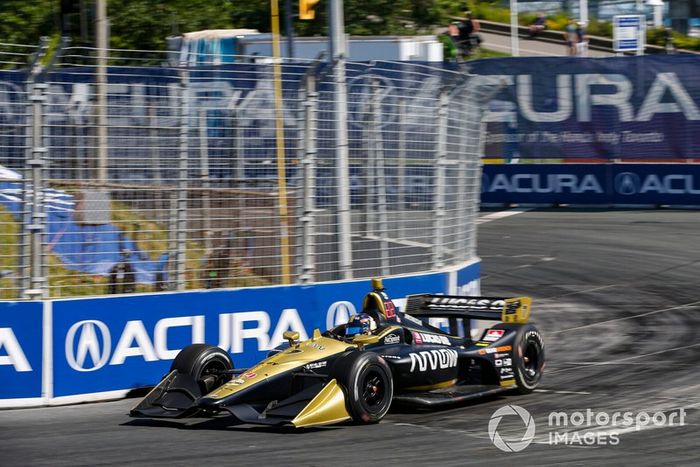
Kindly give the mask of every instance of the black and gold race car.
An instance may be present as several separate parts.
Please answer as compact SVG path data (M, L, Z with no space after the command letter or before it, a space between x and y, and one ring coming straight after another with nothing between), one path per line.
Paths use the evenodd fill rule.
M309 340L299 341L297 332L284 333L288 342L272 351L264 361L249 369L235 369L229 354L217 347L195 343L182 350L174 360L170 372L131 412L131 416L153 418L177 418L205 414L231 415L240 422L301 427L333 424L342 422L371 423L380 421L390 408L392 401L425 406L437 406L506 391L529 393L539 384L544 364L544 343L540 332L528 322L532 299L525 297L507 299L420 294L407 296L405 310L399 312L383 288L381 280L372 279L373 290L364 297L362 312L348 322L322 333L317 328ZM471 338L472 320L491 320L500 322L482 332L477 341ZM449 333L429 324L430 318L442 318L449 327Z

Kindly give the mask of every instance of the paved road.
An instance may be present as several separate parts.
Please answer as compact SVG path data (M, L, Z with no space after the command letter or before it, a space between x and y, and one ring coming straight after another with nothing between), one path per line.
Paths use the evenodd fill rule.
M480 224L479 251L483 259L483 294L528 294L534 297L533 321L545 334L548 363L540 390L528 396L502 396L439 411L414 411L394 407L382 423L371 426L347 426L309 430L276 430L208 421L157 421L131 420L126 414L136 400L0 412L0 466L162 465L175 466L210 465L383 465L552 465L557 464L600 465L697 465L700 442L700 373L697 366L700 355L700 249L700 217L695 211L631 211L537 210ZM599 442L614 443L609 431L596 426L585 430L547 426L550 412L585 413L588 408L597 413L629 412L633 414L684 411L684 426L672 426L626 431L618 435L617 444L583 445L549 445L550 433L577 439L589 432ZM487 434L488 421L494 411L508 404L519 404L533 415L537 429L534 443L519 453L505 453L495 448ZM498 431L508 440L522 437L524 425L519 418L503 417Z
M521 56L562 56L567 55L566 47L562 44L558 44L536 40L521 39L519 41L519 50ZM511 53L511 47L510 36L501 35L490 33L480 33L484 42L483 41L482 47L505 53ZM589 57L601 57L614 56L615 53L590 50L588 54Z

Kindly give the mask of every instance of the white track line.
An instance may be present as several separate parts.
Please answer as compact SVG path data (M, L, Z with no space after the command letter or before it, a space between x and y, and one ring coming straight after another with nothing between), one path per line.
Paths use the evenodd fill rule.
M591 392L577 391L556 390L544 389L535 389L534 392L549 393L559 394L574 395L589 395L593 394Z
M688 345L665 349L654 352L643 354L612 360L601 362L586 362L582 364L585 366L577 366L555 370L547 371L547 374L553 374L571 370L574 369L578 369L587 368L595 366L615 365L623 362L627 362L630 360L652 356L668 352L696 347L700 346L700 343L697 343ZM577 365L582 363L580 362L576 362Z
M478 218L476 221L477 224L480 224L509 217L515 215L524 213L532 210L532 208L518 208L514 209L503 211L494 212Z
M612 319L593 323L561 330L552 332L549 334L556 334L570 331L583 329L613 322L628 320L668 311L685 308L691 307L696 305L700 305L700 300L692 302L658 310L654 310L647 312L629 316L625 317Z

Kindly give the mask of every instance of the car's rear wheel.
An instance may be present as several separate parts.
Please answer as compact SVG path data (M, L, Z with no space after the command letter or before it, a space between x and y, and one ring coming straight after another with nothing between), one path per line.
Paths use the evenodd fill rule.
M375 353L355 351L348 354L337 361L332 370L331 374L340 384L346 395L346 402L347 408L354 422L366 424L379 422L386 414L390 407L393 395L393 381L390 368L384 359Z
M178 353L171 366L171 371L176 370L182 373L189 374L197 384L203 395L214 390L229 381L232 375L225 371L233 369L233 363L228 353L218 347L205 344L193 344L186 347Z
M519 327L515 337L513 353L514 357L514 374L517 386L517 390L522 394L531 393L538 385L542 376L545 359L544 342L542 336L535 326L529 324Z

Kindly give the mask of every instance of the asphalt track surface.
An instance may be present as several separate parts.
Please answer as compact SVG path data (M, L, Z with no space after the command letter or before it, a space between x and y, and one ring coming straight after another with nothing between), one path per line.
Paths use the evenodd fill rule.
M0 411L0 466L185 465L378 465L604 465L697 465L700 461L700 283L700 214L696 211L620 211L536 210L480 224L479 252L483 259L483 295L533 295L533 321L545 335L548 363L540 390L528 396L504 395L439 411L415 411L395 406L380 424L300 430L231 425L220 421L147 421L130 419L126 414L136 399L74 406ZM549 412L586 412L630 412L685 411L684 425L630 429L619 432L617 445L550 445L550 432L591 433L605 440L610 429L596 426L585 429L548 427ZM489 420L494 411L511 403L521 406L534 416L536 431L534 442L518 453L507 453L495 448L487 433ZM504 416L497 430L507 442L523 438L525 425L518 416Z

